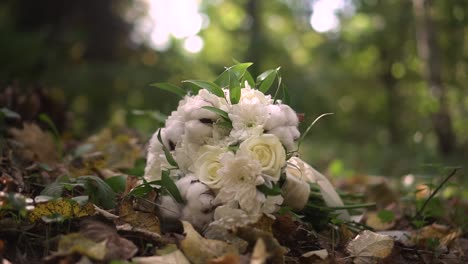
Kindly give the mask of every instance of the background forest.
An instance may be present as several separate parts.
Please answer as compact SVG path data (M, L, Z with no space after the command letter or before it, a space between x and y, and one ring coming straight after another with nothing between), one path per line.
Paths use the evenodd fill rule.
M455 0L434 1L420 0L275 0L268 1L197 0L99 0L43 1L5 0L0 2L0 59L1 105L17 110L23 117L34 119L41 112L48 113L65 137L85 137L105 126L128 127L143 134L147 137L159 127L165 115L175 108L178 98L148 85L154 82L169 82L177 84L186 79L212 79L237 60L254 62L253 75L281 66L282 77L291 94L293 108L306 115L303 128L322 113L335 113L321 120L315 125L302 148L305 159L334 175L349 175L358 172L394 176L420 171L426 164L463 165L468 156L468 93L466 87L468 75L468 50L465 44L468 27L468 2Z

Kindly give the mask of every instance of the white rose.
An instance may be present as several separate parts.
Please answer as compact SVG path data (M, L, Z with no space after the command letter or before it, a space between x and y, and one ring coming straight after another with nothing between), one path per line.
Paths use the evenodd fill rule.
M195 174L201 182L213 189L218 189L222 187L221 176L218 172L222 165L220 161L222 157L226 152L224 149L207 145L201 148L199 152L199 157L195 160L194 166Z
M269 179L274 182L278 181L280 176L282 167L286 165L286 154L282 144L276 136L268 134L263 134L265 135L251 137L241 143L239 147L239 152L247 153L254 159L258 161L261 165L261 170L264 176L267 175L267 179Z

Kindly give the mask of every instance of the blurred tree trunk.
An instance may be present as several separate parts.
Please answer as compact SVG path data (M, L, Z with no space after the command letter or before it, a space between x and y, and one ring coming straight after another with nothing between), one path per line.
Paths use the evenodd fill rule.
M439 52L437 43L435 38L436 30L430 14L430 8L431 1L427 0L413 0L413 8L416 21L416 31L418 52L424 66L424 77L432 96L438 103L438 108L436 112L432 114L432 121L438 140L439 150L442 154L447 155L453 153L456 147L456 136L453 130L452 121L449 111L446 90L442 82L441 69L438 56Z
M391 71L392 65L393 64L386 54L386 50L381 50L381 57L383 64L383 69L380 78L386 90L387 106L387 111L388 115L387 120L387 128L389 132L390 136L390 144L397 144L401 143L401 132L399 126L400 126L398 121L400 117L400 103L402 99L399 95L397 84L397 79L393 75Z
M261 54L263 38L262 34L260 13L261 7L261 1L255 0L249 0L246 4L246 10L251 20L249 35L249 42L248 46L247 51L246 61L252 62L255 64L249 69L253 76L258 76L261 63Z

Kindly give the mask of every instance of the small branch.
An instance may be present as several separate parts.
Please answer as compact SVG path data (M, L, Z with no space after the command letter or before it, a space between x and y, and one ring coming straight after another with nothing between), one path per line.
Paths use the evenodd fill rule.
M159 234L148 230L143 228L135 227L127 223L122 225L116 226L116 229L121 232L131 232L136 233L142 236L147 239L162 243L167 243L166 239Z
M421 216L424 211L425 207L427 206L429 202L440 190L456 173L459 169L462 169L459 167L457 167L452 170L452 171L437 187L425 201L421 208L420 208L416 214L415 218L417 218Z
M107 219L110 220L114 220L119 219L119 216L113 214L107 211L102 209L95 205L94 204L94 209L96 212L97 213L103 216Z

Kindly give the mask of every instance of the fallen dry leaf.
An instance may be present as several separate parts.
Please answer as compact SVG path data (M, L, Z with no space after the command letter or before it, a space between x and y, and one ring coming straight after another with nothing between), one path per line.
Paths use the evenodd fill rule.
M393 203L397 203L399 199L398 200L398 196L392 189L389 185L388 179L381 177L377 177L373 176L375 177L370 177L366 187L365 195L366 195L368 201L375 202L378 208L384 208L389 205Z
M366 220L366 225L372 228L377 231L389 230L395 226L395 222L394 220L390 222L383 222L380 217L379 217L377 212L368 212L366 215L367 219Z
M143 264L190 264L190 263L183 253L179 250L177 250L162 256L139 257L137 257L132 259L132 263Z
M251 260L250 264L261 264L265 263L269 255L266 248L265 242L260 237L256 243L252 253Z
M120 219L131 225L132 227L145 229L151 232L161 234L160 223L159 219L157 217L154 213L150 213L134 210L132 202L130 199L123 199L119 207L119 213Z
M180 243L180 247L183 252L188 259L193 263L198 264L203 264L208 262L208 260L214 259L230 254L238 255L237 248L222 241L216 240L206 239L201 236L193 227L189 222L182 221L184 229L185 238Z
M51 134L43 131L40 127L33 123L23 123L23 129L11 128L9 131L15 141L19 143L17 147L13 148L15 153L24 161L27 163L31 162L35 162L44 163L50 165L56 164L59 160L59 155L57 149L57 147Z
M51 200L44 203L40 203L36 205L34 209L28 214L28 218L30 222L34 223L40 219L50 218L49 220L57 219L58 222L62 219L68 219L75 218L92 215L94 214L94 207L92 203L87 203L82 206L77 202L71 199L59 198L60 199Z
M91 146L90 150L94 152L97 151L103 153L106 161L105 168L112 169L126 169L133 168L135 161L143 155L142 148L138 144L138 139L124 133L114 133L110 128L105 128L95 135L89 138L87 142Z
M322 249L320 250L316 250L307 252L302 255L302 257L308 258L313 256L317 256L319 258L323 260L327 258L328 258L328 251L326 249Z
M392 251L394 244L394 240L390 237L385 235L381 235L368 230L365 230L360 233L347 245L346 250L354 257L353 262L357 264L377 263L377 261L382 259L390 255Z
M218 258L209 260L208 263L209 264L241 264L241 256L232 254L229 254Z
M211 239L224 241L236 247L240 253L245 253L247 249L248 245L247 241L244 240L236 236L231 232L230 232L225 228L219 225L209 225L205 231L204 232L204 237L208 239Z
M96 242L106 241L106 254L104 259L106 260L129 259L135 255L138 249L133 242L122 237L118 234L116 229L112 222L105 223L104 221L92 218L88 218L80 221L80 233L86 237Z
M431 224L433 225L426 226L417 231L413 237L413 241L417 244L423 247L427 246L428 239L436 239L439 241L438 248L445 251L447 249L451 242L461 236L462 232L461 230L452 229L447 226L436 224Z
M107 253L106 248L106 240L97 243L88 238L84 235L80 233L70 233L61 237L58 244L58 251L55 255L66 256L75 253L89 257L93 259L103 261Z
M245 240L252 246L256 244L259 239L262 239L264 243L269 254L269 260L268 258L269 263L284 263L284 255L286 254L287 250L279 244L279 242L273 237L272 233L266 232L255 228L249 227L239 227L236 231L236 235Z

